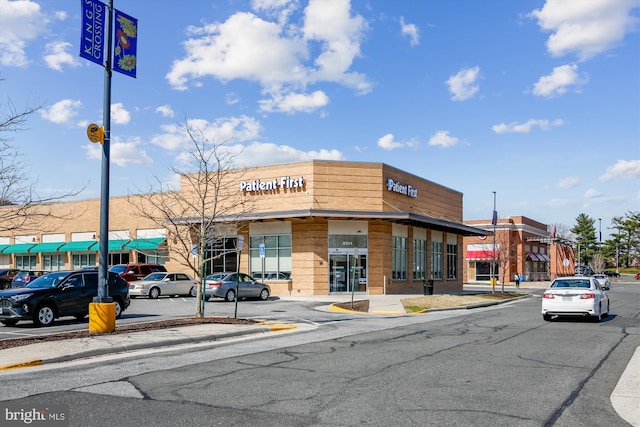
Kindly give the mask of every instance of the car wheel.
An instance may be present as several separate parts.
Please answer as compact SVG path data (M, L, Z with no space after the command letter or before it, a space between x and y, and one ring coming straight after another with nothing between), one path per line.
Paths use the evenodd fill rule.
M231 302L235 301L236 295L234 290L229 290L226 294L225 299L226 301Z
M262 289L259 296L262 301L264 301L268 300L269 296L269 291L265 288L263 289Z
M193 286L190 290L189 295L192 297L196 297L197 295L197 290L196 286Z
M602 307L601 303L600 302L598 309L598 315L593 317L593 321L597 323L601 322L603 318Z
M543 314L543 319L548 322L552 320L552 316L548 314Z
M8 320L4 320L0 321L0 323L1 323L6 326L14 326L16 325L18 321L16 320L10 319L6 319Z
M154 287L150 289L149 294L149 298L152 299L157 299L160 295L160 289L156 287Z
M119 300L115 300L112 302L114 302L116 306L115 315L116 319L119 319L121 316L123 311L121 302Z
M34 314L34 323L38 326L50 326L54 323L55 314L53 308L49 304L40 305L36 310Z

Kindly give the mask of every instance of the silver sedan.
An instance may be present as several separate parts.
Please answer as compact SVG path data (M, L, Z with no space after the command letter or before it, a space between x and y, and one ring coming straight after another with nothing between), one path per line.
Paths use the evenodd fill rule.
M269 286L254 279L249 275L242 273L218 273L205 277L205 297L208 300L214 297L222 298L230 302L235 301L236 298L258 298L265 301L270 297L270 290Z
M172 296L177 295L181 295L196 296L198 281L193 279L188 275L183 273L158 272L147 275L140 281L130 282L129 293L131 299L140 296L155 299L162 295Z

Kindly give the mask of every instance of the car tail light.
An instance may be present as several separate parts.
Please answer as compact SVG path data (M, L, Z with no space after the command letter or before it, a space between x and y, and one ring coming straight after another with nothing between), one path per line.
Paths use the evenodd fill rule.
M580 296L580 299L593 299L597 296L593 293L585 293Z
M221 284L221 282L208 282L207 285L209 287L219 287Z
M556 297L551 293L544 293L543 296L544 299L553 299Z
M25 276L25 283L29 283L31 279L30 276Z

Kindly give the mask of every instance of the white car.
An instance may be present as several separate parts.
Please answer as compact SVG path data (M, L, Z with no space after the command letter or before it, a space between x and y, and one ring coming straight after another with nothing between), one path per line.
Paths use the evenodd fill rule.
M188 275L183 273L157 272L145 276L142 280L131 282L129 288L129 294L131 298L139 297L147 297L152 299L156 299L161 295L171 296L180 295L196 296L198 281L193 279Z
M610 280L608 276L604 274L594 274L592 277L596 279L601 286L606 289L610 289Z
M607 293L608 287L602 287L594 277L576 276L578 277L567 277L555 279L547 290L542 294L542 314L545 321L550 321L553 316L583 316L593 318L599 322L609 313L610 307L610 301Z

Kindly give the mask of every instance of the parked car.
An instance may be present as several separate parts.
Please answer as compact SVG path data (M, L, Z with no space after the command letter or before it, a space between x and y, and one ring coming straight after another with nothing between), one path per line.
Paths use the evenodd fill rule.
M94 271L60 271L45 274L35 279L22 288L12 289L0 291L0 323L9 326L13 326L19 321L27 320L32 321L38 326L51 326L56 318L71 316L82 319L88 314L89 305L98 294L98 273ZM116 318L120 317L122 313L130 304L128 283L117 275L112 273L108 275L108 292L116 306Z
M585 266L580 266L576 267L575 271L575 275L578 276L579 275L590 276L594 274L596 274L595 273L591 267L584 265Z
M596 278L592 277L587 277L577 276L575 277L566 277L555 279L547 290L542 294L542 314L545 321L550 321L553 316L586 316L591 317L600 322L610 310L610 302L607 291L609 289L600 285Z
M604 274L595 274L594 273L593 278L597 280L600 285L601 286L606 289L610 289L610 281L609 277Z
M11 287L16 288L22 287L26 285L35 279L47 273L46 271L36 270L21 270L16 273L13 278L11 283Z
M611 270L604 270L603 273L604 274L610 277L620 277L620 274L618 272Z
M130 297L133 298L140 296L145 296L152 299L156 299L161 295L173 296L174 295L187 295L195 297L197 291L198 281L192 279L189 275L182 273L174 273L156 272L148 275L141 280L130 283L129 288Z
M640 280L640 273L637 273L635 276L636 280Z
M12 281L14 277L19 271L18 269L2 269L4 270L0 270L0 290L8 288L12 287L11 286Z
M131 282L142 279L152 273L157 272L167 272L165 266L158 264L133 263L131 264L118 264L111 267L109 271L117 274L128 282Z
M270 293L270 287L263 283L259 282L247 274L241 273L219 273L211 275L205 277L205 298L208 300L213 297L222 298L230 302L235 301L236 297L236 288L238 299L243 298L258 298L262 300L268 300Z

